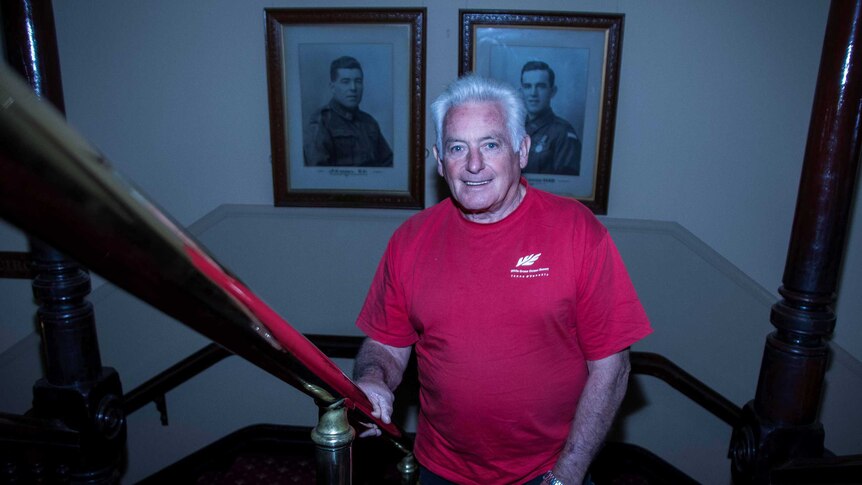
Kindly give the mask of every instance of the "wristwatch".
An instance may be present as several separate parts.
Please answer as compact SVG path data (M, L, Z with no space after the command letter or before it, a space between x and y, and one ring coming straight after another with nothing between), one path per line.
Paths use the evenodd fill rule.
M543 484L552 485L564 485L562 481L557 478L553 473L551 469L543 475Z

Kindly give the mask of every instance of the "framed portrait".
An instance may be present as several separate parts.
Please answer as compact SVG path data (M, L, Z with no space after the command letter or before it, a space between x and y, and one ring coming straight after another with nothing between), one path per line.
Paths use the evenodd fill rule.
M422 208L424 204L424 73L426 9L276 9L265 9L267 72L274 199L275 206L371 207L382 208Z
M606 214L615 123L624 15L618 14L489 11L485 10L461 10L459 74L472 72L506 82L519 89L527 108L526 130L531 139L529 162L522 174L532 186L561 195L576 198L597 214Z

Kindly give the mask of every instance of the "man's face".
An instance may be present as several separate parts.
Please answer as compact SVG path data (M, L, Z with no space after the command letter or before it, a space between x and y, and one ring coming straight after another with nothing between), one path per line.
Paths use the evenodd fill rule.
M361 101L363 93L363 74L360 69L352 68L350 69L337 69L337 78L330 85L333 97L337 102L347 108L353 109L358 107Z
M543 111L549 107L551 99L556 93L556 86L551 86L549 80L549 73L545 70L529 70L522 73L520 90L524 99L528 113L532 116L537 114Z
M518 151L514 151L510 141L503 109L497 102L481 102L467 104L451 109L445 117L442 137L443 153L438 153L435 145L434 153L438 163L438 172L446 181L454 198L465 212L465 217L476 222L489 223L504 219L520 202L519 184L521 171L527 164L530 141L527 136L521 143Z

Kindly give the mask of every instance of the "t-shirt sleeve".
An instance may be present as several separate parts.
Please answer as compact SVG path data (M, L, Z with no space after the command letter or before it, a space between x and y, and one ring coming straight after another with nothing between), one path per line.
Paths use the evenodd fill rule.
M378 266L367 296L356 322L357 327L374 340L384 344L399 347L407 347L415 343L418 339L418 335L409 319L403 286L399 280L393 248L394 244L391 240Z
M585 252L585 258L581 267L577 289L577 320L576 325L579 344L587 360L596 361L623 350L652 332L647 316L639 300L621 257L609 235L606 231L594 248Z

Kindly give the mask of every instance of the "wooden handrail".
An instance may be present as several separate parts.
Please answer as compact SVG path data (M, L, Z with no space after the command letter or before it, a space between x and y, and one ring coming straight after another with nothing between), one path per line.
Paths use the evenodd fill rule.
M731 426L739 425L742 415L742 408L738 406L690 374L662 355L646 352L630 352L632 373L648 375L658 378L665 382L702 407Z
M397 437L401 434L397 428L371 416L371 404L359 388L329 359L224 267L187 233L113 170L98 151L71 129L55 109L35 97L31 88L5 66L0 66L0 97L6 101L0 113L0 195L0 216L29 234L54 246L115 284L247 360L323 403L333 403L343 398L348 409L356 409L390 435Z
M661 354L645 352L630 352L632 374L650 375L662 380L712 414L733 427L741 421L742 409ZM216 344L210 344L174 365L127 394L125 408L127 413L131 413L150 402L232 354ZM305 334L306 338L319 348L330 358L354 358L364 338L360 336L350 336L311 334Z
M133 413L149 403L156 401L167 393L224 359L234 354L218 344L211 343L173 365L126 394L124 398L124 410L127 415ZM305 334L306 338L323 352L328 358L354 358L364 337L311 334Z
M234 354L215 343L211 343L165 370L129 392L125 394L123 407L126 415L132 414L147 404L156 401L172 390L224 359Z

